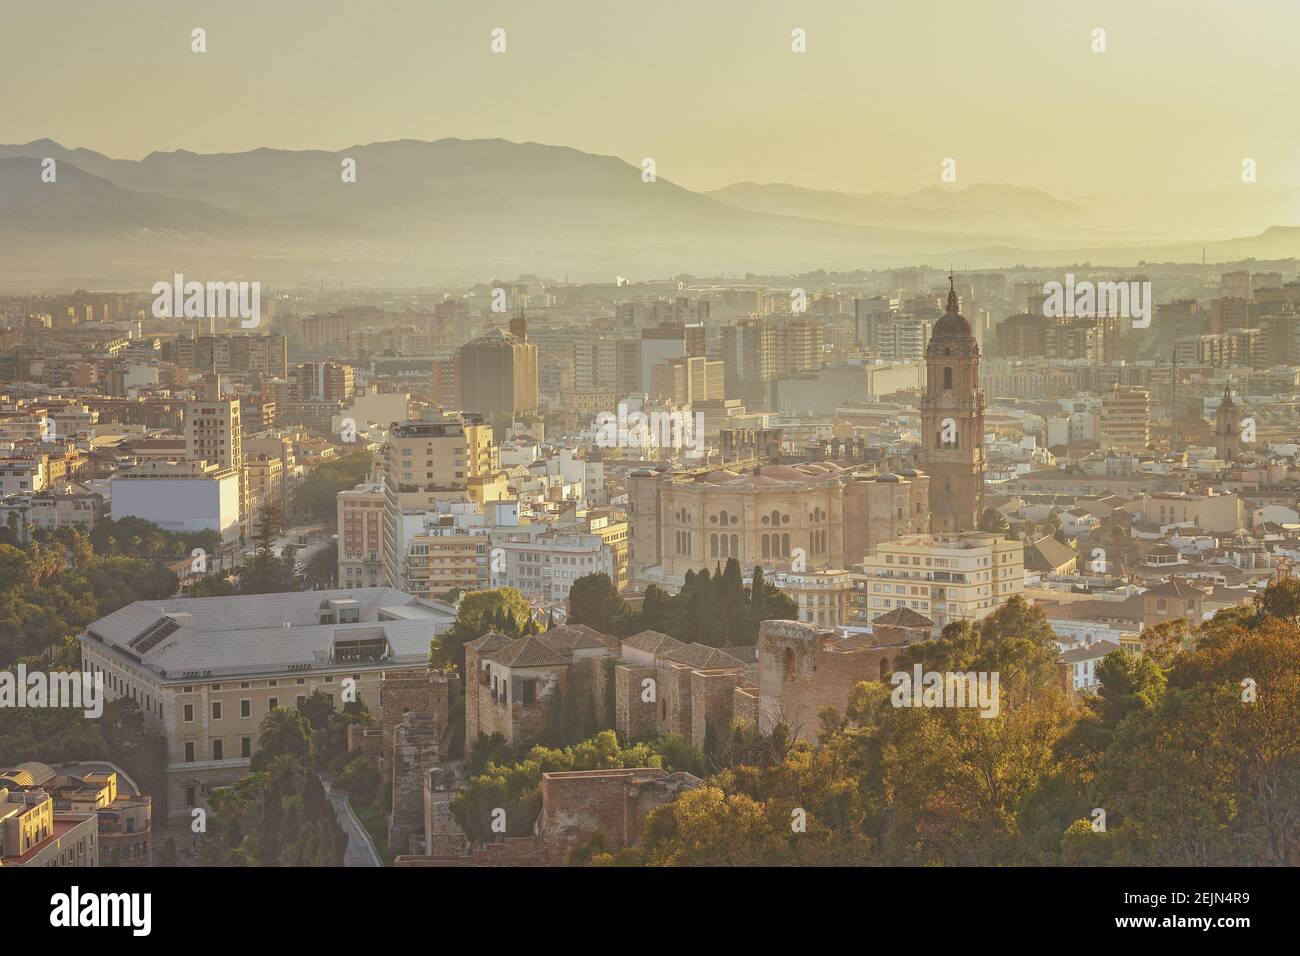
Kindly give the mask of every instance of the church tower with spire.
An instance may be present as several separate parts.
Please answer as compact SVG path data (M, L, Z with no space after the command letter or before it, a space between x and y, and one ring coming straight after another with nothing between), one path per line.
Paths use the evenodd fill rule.
M921 405L922 446L917 460L921 470L930 476L931 533L949 533L975 530L981 505L986 458L983 444L985 399L979 384L980 349L968 321L961 315L952 275L945 314L934 326L926 351L926 383Z
M1224 390L1223 398L1215 414L1216 458L1231 463L1239 459L1241 450L1243 413L1242 408L1233 400L1232 387L1229 383Z

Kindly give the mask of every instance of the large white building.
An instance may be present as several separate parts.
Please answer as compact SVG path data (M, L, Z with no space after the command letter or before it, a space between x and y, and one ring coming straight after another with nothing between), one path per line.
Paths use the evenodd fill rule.
M219 532L226 543L238 542L240 532L240 504L241 476L239 470L199 461L150 461L112 477L109 481L111 516L115 521L125 517L137 517L152 522L165 531L188 532L211 530Z
M146 732L164 737L168 819L189 822L193 807L205 807L212 789L233 783L249 772L261 722L275 708L293 709L315 691L325 693L340 710L350 689L375 715L381 711L380 684L385 673L427 668L431 639L452 627L456 608L387 588L358 588L213 598L183 598L135 602L91 623L79 637L83 671L103 675L106 701L129 697L143 709Z

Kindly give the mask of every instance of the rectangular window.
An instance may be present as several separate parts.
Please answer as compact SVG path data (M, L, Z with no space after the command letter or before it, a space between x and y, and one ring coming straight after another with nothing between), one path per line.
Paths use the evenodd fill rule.
M242 699L240 702L240 718L251 718L251 699Z
M194 750L194 742L186 742L184 746L184 762L188 763L193 762L195 757Z
M241 737L241 757L247 758L251 757L252 738L248 736Z
M194 721L194 708L192 703L183 704L183 718L184 722L190 723Z
M217 720L221 719L222 713L222 705L220 701L214 701L212 704L212 719Z
M268 709L274 710L279 707L278 698L276 697L272 697L268 699Z
M219 739L212 740L212 758L215 760L220 760L224 759L224 749L223 740Z

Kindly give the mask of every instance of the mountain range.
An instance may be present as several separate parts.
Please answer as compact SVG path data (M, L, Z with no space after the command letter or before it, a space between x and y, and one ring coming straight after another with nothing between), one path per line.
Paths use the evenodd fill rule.
M784 274L818 268L850 269L922 264L976 268L1083 263L1129 266L1141 262L1300 257L1300 190L1243 187L1203 197L1099 197L1070 202L1035 189L991 183L925 189L903 195L825 191L784 184L739 183L708 192L692 191L663 178L644 183L641 169L620 159L557 146L494 139L378 142L337 151L258 149L237 153L154 152L139 160L122 160L44 140L0 147L0 282L26 284L77 282L102 288L146 285L171 272L282 283L338 281L432 285L538 273L584 279L754 272ZM55 160L55 182L42 181L42 161ZM356 182L342 181L346 159L355 160Z

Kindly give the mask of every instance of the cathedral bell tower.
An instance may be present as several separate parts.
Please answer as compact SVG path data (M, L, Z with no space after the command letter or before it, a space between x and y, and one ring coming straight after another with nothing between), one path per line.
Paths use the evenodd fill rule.
M1231 463L1239 460L1241 452L1243 412L1241 407L1234 401L1231 384L1225 386L1222 402L1215 413L1216 458Z
M985 397L979 386L980 350L968 321L960 314L952 275L945 314L934 326L926 351L926 383L921 405L922 446L917 460L922 471L930 476L931 533L939 534L974 530L979 517L985 467L984 432Z

